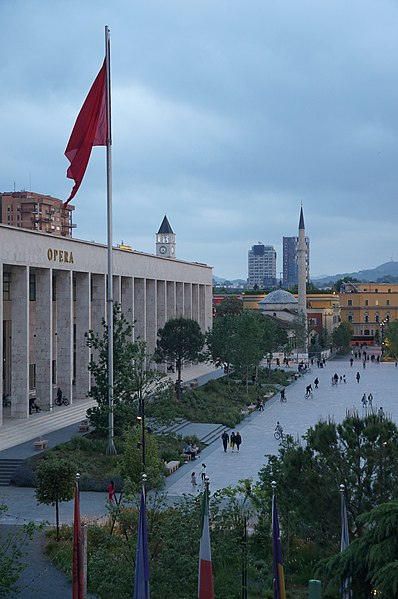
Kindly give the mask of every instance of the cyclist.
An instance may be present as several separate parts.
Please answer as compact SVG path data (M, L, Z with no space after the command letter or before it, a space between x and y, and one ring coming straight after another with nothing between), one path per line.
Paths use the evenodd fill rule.
M283 402L287 401L286 394L285 395L285 391L283 388L280 392L280 401Z
M306 387L306 391L305 395L307 399L308 398L312 396L312 386L311 384Z
M275 431L275 433L277 433L281 436L279 437L283 437L283 429L279 421L277 421Z

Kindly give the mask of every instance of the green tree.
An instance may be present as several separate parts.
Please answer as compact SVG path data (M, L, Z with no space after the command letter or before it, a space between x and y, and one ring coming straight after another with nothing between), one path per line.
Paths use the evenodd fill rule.
M378 503L398 497L398 473L395 468L398 457L398 429L391 420L373 415L362 418L355 414L346 417L341 424L320 421L304 435L305 445L288 437L281 445L279 456L268 456L268 462L260 474L260 489L265 494L266 502L270 500L272 479L277 482L278 502L285 529L289 523L290 530L302 539L311 538L321 545L337 541L339 533L340 510L339 485L344 483L348 496L348 510L353 534L359 536L363 530L358 517Z
M121 462L121 472L123 477L128 480L127 489L131 492L137 492L141 488L143 467L142 469L142 450L141 452L142 432L139 426L132 431L126 430L124 434L125 447ZM159 457L159 450L157 441L155 435L148 433L146 429L144 432L145 452L145 472L148 478L149 487L158 489L162 487L163 483L164 464Z
M114 414L114 429L116 434L121 435L125 428L134 425L137 413L141 411L141 405L148 394L154 395L161 390L164 374L155 369L151 369L151 356L147 351L147 347L145 341L132 341L133 325L122 312L119 304L115 303L114 308L114 385L113 392ZM97 406L88 409L87 413L91 423L99 436L106 436L108 432L108 417L109 413L108 392L108 332L106 323L103 319L103 330L102 337L90 330L86 335L88 346L96 350L98 354L98 360L90 362L89 367L94 382L88 395L97 401Z
M345 321L340 323L340 324L333 332L332 338L334 346L338 348L342 352L347 352L350 346L350 342L353 332L352 326L349 322Z
M182 318L172 319L167 322L164 327L158 330L158 336L157 345L154 356L156 362L161 363L168 362L176 365L177 375L176 387L178 400L180 399L182 391L181 386L181 371L184 361L196 362L205 359L201 353L205 341L205 337L201 331L199 324L194 320L180 317Z
M398 593L398 537L396 533L398 526L398 500L375 506L370 512L361 515L358 520L365 533L359 538L354 540L345 551L336 555L320 564L319 573L325 577L327 585L326 592L338 592L343 580L348 580L354 597L368 599L378 596L382 599L397 597Z
M236 333L232 340L232 362L235 368L241 372L246 382L246 389L248 392L248 382L250 373L256 370L260 363L264 355L264 316L258 312L247 310L242 313L239 317L236 317Z
M273 352L286 349L288 345L288 337L285 329L284 329L275 321L268 317L263 317L262 327L263 331L262 338L262 343L263 355L266 356L271 357ZM269 360L269 371L271 366L271 360Z
M385 337L385 347L387 348L388 354L392 356L396 361L398 358L398 321L395 321L388 324Z
M6 597L17 591L16 586L21 573L25 569L27 564L22 563L22 559L25 554L25 546L28 540L32 540L35 531L40 528L32 522L28 522L11 530L6 526L1 526L0 541L0 596ZM0 521L8 511L8 506L2 501L0 504Z
M224 297L223 301L216 306L216 317L232 316L236 316L240 315L243 311L243 303L242 299L241 299L236 296L229 296L225 298Z
M228 377L234 354L234 348L237 341L237 318L234 316L227 315L222 318L218 318L214 320L212 329L209 330L206 335L206 345L208 349L210 359L218 366L223 365L227 367Z
M56 510L56 536L58 542L59 540L59 503L73 499L75 488L75 477L76 473L74 465L70 462L62 459L51 458L41 461L37 469L36 476L36 498L39 503L55 506Z

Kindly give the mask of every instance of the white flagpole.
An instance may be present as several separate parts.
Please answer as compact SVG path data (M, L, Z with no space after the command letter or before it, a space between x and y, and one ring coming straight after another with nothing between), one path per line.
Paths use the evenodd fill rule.
M110 34L108 26L105 26L106 71L106 101L107 123L107 142L106 146L107 166L107 260L108 266L107 289L107 320L108 342L108 404L109 408L108 429L108 438L107 455L113 455L117 453L114 443L114 423L113 400L113 266L112 247L113 243L112 234L112 158L111 151L112 141L111 118L111 97L110 74Z

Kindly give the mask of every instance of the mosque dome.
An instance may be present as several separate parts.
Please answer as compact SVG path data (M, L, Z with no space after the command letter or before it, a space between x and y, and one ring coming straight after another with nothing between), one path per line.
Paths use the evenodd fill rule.
M270 304L297 304L298 300L294 296L294 295L287 291L282 289L278 289L271 292L263 299L259 302L259 306Z

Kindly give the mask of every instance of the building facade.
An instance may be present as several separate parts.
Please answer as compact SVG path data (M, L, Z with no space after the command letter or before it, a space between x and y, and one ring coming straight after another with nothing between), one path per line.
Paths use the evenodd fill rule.
M28 400L34 395L43 410L52 410L56 386L60 386L67 397L74 403L85 398L91 384L88 364L95 355L86 344L85 334L89 329L102 334L102 320L106 315L107 248L103 245L0 225L0 275L3 282L3 292L0 296L1 362L3 366L1 379L2 393L11 396L11 406L2 406L0 425L6 417L29 419ZM158 329L169 319L182 316L197 320L203 332L212 326L212 270L209 266L113 248L114 276L114 300L120 303L124 314L135 321L134 336L146 341L150 352L155 349Z
M341 320L350 323L353 329L352 342L378 343L383 341L385 326L391 321L398 320L398 284L384 283L369 283L344 283L340 290Z
M253 245L251 249L248 252L248 286L252 288L256 285L259 288L273 288L276 284L276 252L274 247L269 245L265 246L260 241L257 245Z
M49 233L55 236L72 237L72 229L76 227L72 222L72 212L75 208L72 204L64 208L62 200L49 196L27 191L19 191L17 192L8 192L0 193L0 223L12 226L37 231Z
M298 285L298 255L299 237L283 237L283 287L290 288ZM309 256L310 246L310 242L309 237L305 237L306 251L306 271L307 283L310 279L310 260Z

